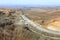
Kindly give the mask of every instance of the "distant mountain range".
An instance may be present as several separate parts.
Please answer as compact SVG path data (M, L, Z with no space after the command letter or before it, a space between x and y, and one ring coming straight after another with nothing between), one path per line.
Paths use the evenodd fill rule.
M11 6L5 5L1 6L0 4L0 8L35 8L46 9L46 10L51 9L60 9L60 6L47 6L37 5L31 6L33 5L9 5Z

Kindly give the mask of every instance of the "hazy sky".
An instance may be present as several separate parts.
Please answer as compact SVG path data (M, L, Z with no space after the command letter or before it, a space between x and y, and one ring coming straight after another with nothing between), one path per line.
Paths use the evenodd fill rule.
M0 5L59 5L60 7L60 0L0 0Z

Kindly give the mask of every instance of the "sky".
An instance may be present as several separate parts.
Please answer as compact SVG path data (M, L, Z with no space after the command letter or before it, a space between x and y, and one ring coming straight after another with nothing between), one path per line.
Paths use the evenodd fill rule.
M0 6L3 5L51 5L60 6L60 0L0 0Z

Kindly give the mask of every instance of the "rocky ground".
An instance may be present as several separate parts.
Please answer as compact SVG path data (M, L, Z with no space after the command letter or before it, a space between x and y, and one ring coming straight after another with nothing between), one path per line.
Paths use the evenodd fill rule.
M41 32L41 34L37 34L29 30L28 30L28 28L25 28L27 26L24 24L24 22L21 21L19 25L18 24L16 24L16 22L19 22L20 19L19 18L21 14L21 12L20 9L0 9L0 40L59 40L59 39L53 39L54 38L46 37L46 36L42 36L42 34L44 34L46 35L49 36L49 35L47 35L47 33ZM27 9L24 12L26 16L33 21L39 24L41 24L41 25L45 25L45 26L48 25L49 26L49 25L54 25L55 26L56 23L58 24L56 26L59 26L60 25L58 22L60 22L60 21L58 21L58 20L60 20L60 18L57 17L60 17L60 10L58 10L56 11L56 10L40 10L40 9ZM55 18L53 19L53 18ZM59 19L57 20L57 19ZM57 14L56 14L57 13ZM55 15L55 16L54 15ZM56 18L57 18L57 19ZM58 22L57 22L58 21ZM56 23L55 23L56 22ZM55 24L54 23L55 23ZM51 35L50 36L51 36Z
M0 9L0 40L37 40L38 37L35 33L31 32L25 28L24 29L25 26L22 20L20 21L19 21L20 19L21 11L16 11L21 9ZM19 22L19 25L18 23Z

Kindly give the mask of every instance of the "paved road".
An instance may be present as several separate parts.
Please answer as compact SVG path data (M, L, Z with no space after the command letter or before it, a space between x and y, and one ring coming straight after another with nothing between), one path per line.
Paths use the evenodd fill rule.
M60 33L58 33L51 31L46 30L48 29L43 29L42 26L36 23L35 23L27 18L26 16L22 15L21 16L25 22L25 24L29 24L30 25L36 29L40 31L46 32L51 34L60 35Z
M45 33L48 33L48 35L51 34L59 35L60 36L60 33L53 32L48 30L49 30L43 29L43 27L40 25L36 23L34 23L32 20L29 19L26 16L22 15L20 16L20 19L16 22L16 24L20 25L21 22L22 24L25 23L25 24L28 24L31 25L31 28L30 28L30 26L28 26L30 30L31 29L33 33L34 32L34 33L38 33L38 34L41 33L41 31ZM51 37L51 36L46 36L43 34L43 36L41 36L43 38L43 36L45 37L47 37L45 38L46 39L46 38L49 40L49 38L59 39L60 40L60 37L59 38L54 36ZM31 29L31 28L34 28L34 29ZM38 30L38 31L35 31L35 30ZM19 29L20 29L20 26ZM34 30L34 29L36 29ZM42 34L41 34L42 35ZM47 38L48 37L48 38Z

